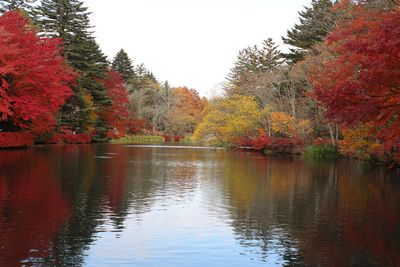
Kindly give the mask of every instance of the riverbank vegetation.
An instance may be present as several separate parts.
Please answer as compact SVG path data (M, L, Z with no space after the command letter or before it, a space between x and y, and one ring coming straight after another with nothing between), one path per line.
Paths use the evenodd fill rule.
M209 100L200 97L197 91L184 87L173 88L166 82L159 82L153 73L142 64L135 64L122 48L110 63L93 37L87 9L80 0L58 1L19 1L7 0L0 3L0 138L4 148L20 142L24 145L32 142L51 143L85 143L126 137L119 141L139 139L133 135L163 136L168 141L192 140L208 144L244 147L271 152L304 152L315 157L331 157L336 154L367 159L374 158L400 164L400 9L397 1L389 0L339 1L313 0L310 6L299 12L300 20L283 38L283 42L291 48L283 53L271 38L266 38L261 44L247 47L240 51L224 85L224 95ZM27 141L22 141L21 136L25 136Z
M291 47L289 53L282 53L272 39L266 39L262 44L248 47L239 52L236 62L227 79L224 96L211 100L205 112L204 119L196 129L194 137L205 142L229 143L234 145L262 150L284 152L301 150L313 157L334 157L338 154L365 159L376 159L400 163L400 80L399 76L400 58L400 9L396 1L341 1L334 3L328 0L314 0L309 7L300 13L301 22L288 31L283 41Z

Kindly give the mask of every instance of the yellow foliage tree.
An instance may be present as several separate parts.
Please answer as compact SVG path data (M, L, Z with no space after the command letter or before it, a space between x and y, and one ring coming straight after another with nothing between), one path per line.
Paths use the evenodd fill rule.
M371 134L371 126L368 124L360 124L353 128L348 128L343 131L343 136L344 136L343 140L339 141L339 149L341 153L349 155L356 156L363 159L368 159L373 153L378 151L382 148L376 139Z
M269 112L270 119L270 123L272 131L279 135L286 137L305 136L311 132L311 122L306 119L297 119L289 114L285 112Z
M221 143L233 142L237 138L246 136L255 131L261 126L261 120L262 114L258 107L256 102L253 97L236 95L234 95L228 98L218 98L210 102L204 111L205 115L203 121L197 127L193 136L194 140L201 141Z
M85 108L86 116L87 119L85 123L85 131L89 132L93 132L95 129L96 122L98 118L97 111L97 109L95 105L92 97L88 92L84 92L82 96L82 98L85 104Z

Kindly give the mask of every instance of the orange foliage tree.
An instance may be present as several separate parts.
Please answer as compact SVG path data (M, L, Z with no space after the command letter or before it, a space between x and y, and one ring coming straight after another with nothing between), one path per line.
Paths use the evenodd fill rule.
M201 98L196 90L185 87L179 87L172 89L175 97L175 102L172 108L167 115L167 120L169 127L169 131L175 134L183 134L193 132L196 126L202 119L202 112L206 104L206 100Z
M343 132L344 139L339 142L339 148L341 153L344 154L366 159L370 157L370 155L377 153L381 149L381 145L377 141L375 137L370 135L371 127L369 124L361 124L354 127L345 129Z

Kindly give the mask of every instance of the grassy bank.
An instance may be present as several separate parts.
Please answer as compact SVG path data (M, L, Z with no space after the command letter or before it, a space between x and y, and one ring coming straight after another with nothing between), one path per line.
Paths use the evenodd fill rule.
M110 142L114 144L159 144L164 143L164 138L161 136L127 136L125 137L111 140Z
M310 145L304 149L304 153L306 157L310 158L321 159L330 159L337 158L339 155L338 149L336 146L330 145Z
M173 143L191 145L195 145L195 143L191 137L187 136L177 142L174 141L174 139L170 140L171 141L166 142L164 137L162 136L128 136L118 139L114 139L110 141L111 143L116 144L154 144Z

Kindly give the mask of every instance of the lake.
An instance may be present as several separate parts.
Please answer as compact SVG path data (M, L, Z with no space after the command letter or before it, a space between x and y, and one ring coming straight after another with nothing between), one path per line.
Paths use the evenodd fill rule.
M120 145L36 146L28 150L0 151L0 266L234 266L400 266L400 178L383 168L356 161L344 160L325 162L308 160L297 157L269 157L255 152L176 148L172 147L140 147Z

